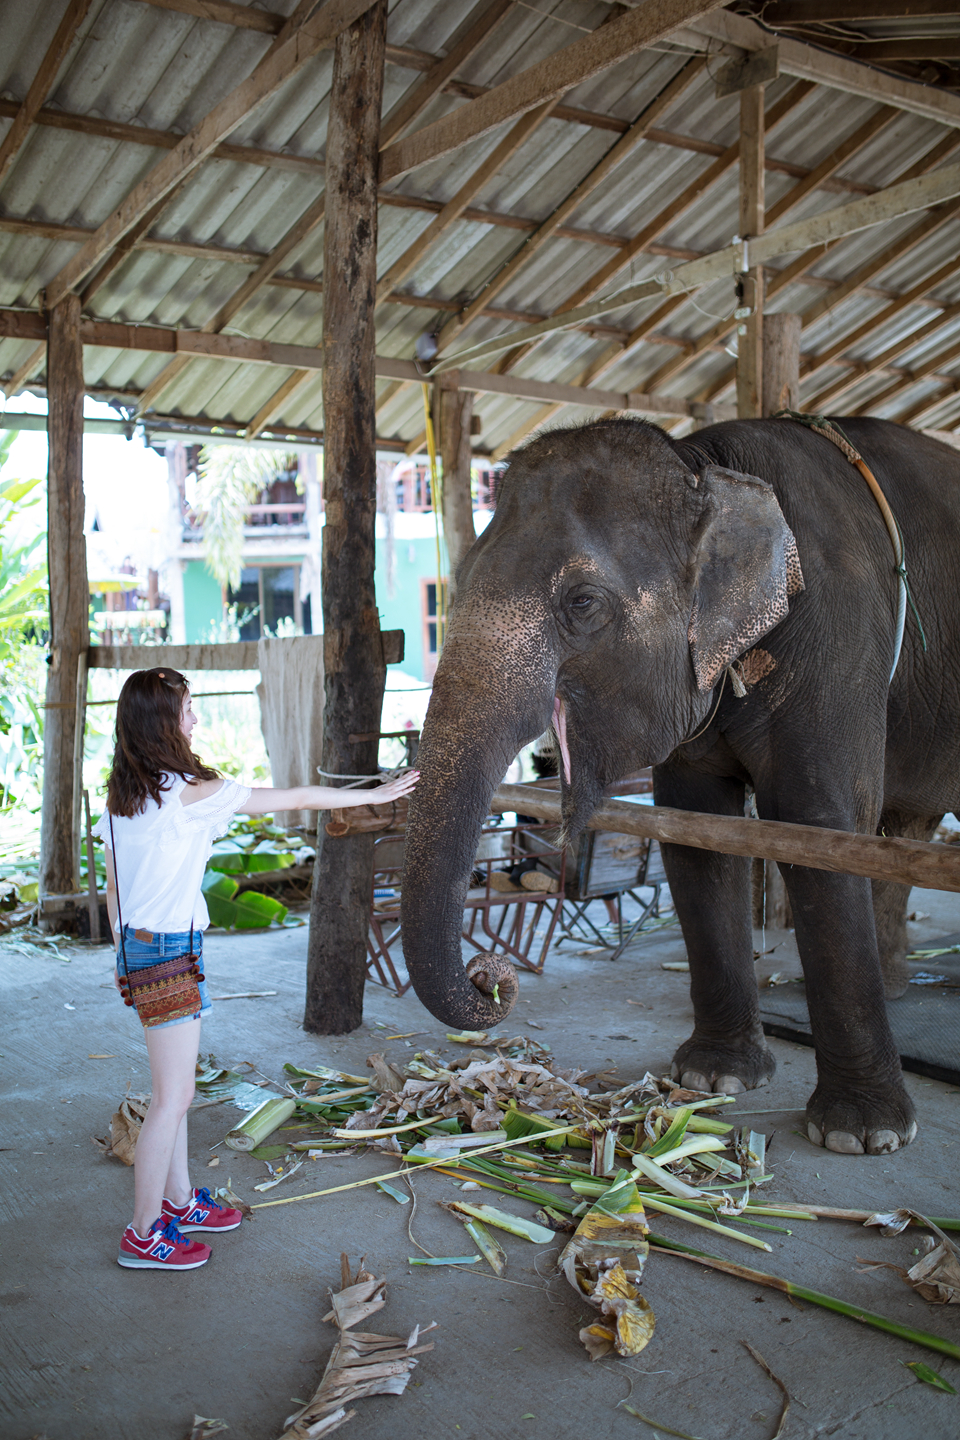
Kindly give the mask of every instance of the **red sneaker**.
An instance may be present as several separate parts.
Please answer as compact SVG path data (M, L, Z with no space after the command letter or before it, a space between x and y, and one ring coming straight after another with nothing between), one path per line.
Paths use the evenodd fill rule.
M185 1240L180 1234L175 1221L162 1215L151 1227L146 1238L139 1236L131 1223L123 1232L117 1263L128 1268L151 1268L181 1270L197 1268L205 1264L210 1257L210 1248L199 1242Z
M243 1217L240 1210L222 1206L215 1201L207 1188L193 1189L191 1200L183 1206L176 1206L165 1197L162 1206L162 1218L173 1220L181 1232L203 1231L218 1233L227 1231L240 1227Z

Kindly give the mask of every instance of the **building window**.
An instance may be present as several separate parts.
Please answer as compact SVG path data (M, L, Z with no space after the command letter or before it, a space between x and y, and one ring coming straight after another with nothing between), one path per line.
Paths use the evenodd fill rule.
M424 674L426 679L433 679L444 637L443 630L446 614L447 582L444 578L440 583L440 597L442 614L438 612L438 586L436 581L422 581L422 610L424 630Z
M280 564L243 567L239 588L228 590L228 604L235 605L241 640L257 640L267 634L274 636L288 629L291 621L297 634L312 634L310 599L300 602L300 564Z

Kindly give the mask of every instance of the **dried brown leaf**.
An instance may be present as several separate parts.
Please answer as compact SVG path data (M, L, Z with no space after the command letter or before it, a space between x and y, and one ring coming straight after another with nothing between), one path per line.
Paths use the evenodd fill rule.
M433 1344L419 1345L420 1327L416 1326L407 1339L359 1331L353 1328L363 1319L383 1308L386 1279L378 1279L362 1268L362 1260L356 1277L351 1283L348 1257L344 1253L341 1257L341 1291L331 1297L332 1309L323 1319L336 1321L340 1334L316 1392L306 1406L286 1421L283 1440L313 1440L331 1434L357 1413L346 1407L367 1396L379 1394L402 1394L418 1361L416 1357L433 1348Z

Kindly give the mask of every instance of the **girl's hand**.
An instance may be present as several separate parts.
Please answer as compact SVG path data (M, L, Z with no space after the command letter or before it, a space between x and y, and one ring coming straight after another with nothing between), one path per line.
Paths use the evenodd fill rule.
M412 792L420 779L420 771L414 770L408 772L394 780L382 785L376 790L363 792L367 798L366 803L381 805L400 798Z

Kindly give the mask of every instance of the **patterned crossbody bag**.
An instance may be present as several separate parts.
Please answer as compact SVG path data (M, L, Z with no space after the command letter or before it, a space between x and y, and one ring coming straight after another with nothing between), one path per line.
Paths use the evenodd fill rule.
M136 1008L140 1020L145 1027L158 1026L174 1020L196 1018L202 1010L198 983L204 979L199 957L193 953L193 924L190 929L190 953L163 961L156 965L129 972L125 951L125 939L117 873L117 854L111 816L108 812L115 873L121 956L124 974L120 989L125 1004Z

